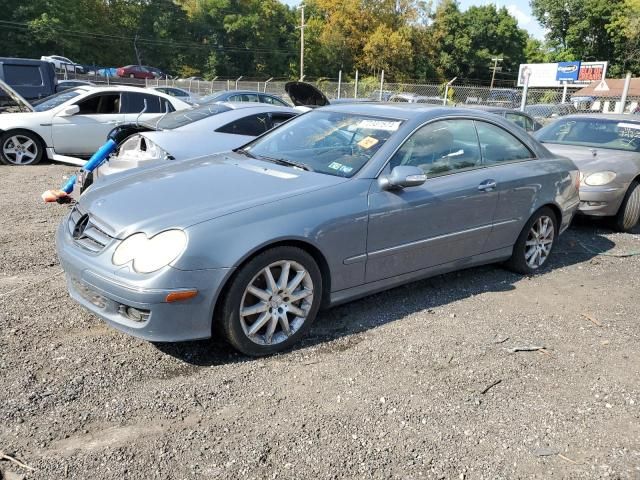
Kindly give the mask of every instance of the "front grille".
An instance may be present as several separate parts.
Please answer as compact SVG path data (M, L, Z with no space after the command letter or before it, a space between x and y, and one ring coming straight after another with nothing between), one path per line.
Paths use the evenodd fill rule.
M88 222L82 233L78 238L74 238L74 242L83 248L94 253L100 252L113 238L102 229L89 217ZM69 233L73 236L74 230L84 214L76 205L69 216L68 225Z

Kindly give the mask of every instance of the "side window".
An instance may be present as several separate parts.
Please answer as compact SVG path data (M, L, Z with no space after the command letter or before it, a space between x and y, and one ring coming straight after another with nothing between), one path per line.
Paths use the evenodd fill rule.
M217 129L216 132L252 136L257 136L267 131L270 127L270 123L268 114L257 114L233 121Z
M160 99L161 107L161 113L172 112L176 111L175 110L175 109L169 100L162 98Z
M524 160L534 158L532 152L518 139L500 127L480 121L476 121L476 125L482 151L483 163L488 164Z
M297 114L276 112L271 114L272 125L271 128L274 128L285 122L296 115Z
M237 94L237 95L230 96L229 101L236 102L259 102L259 99L257 94Z
M473 120L447 120L434 122L423 127L413 134L396 153L392 158L390 164L391 168L400 165L418 166L424 170L428 177L444 175L471 169L481 166L481 158L479 145Z
M162 113L165 111L162 107L160 102L161 98L155 95L138 93L126 92L125 95L124 109L123 113L132 114L136 114L142 112L145 107L145 101L146 99L147 106L145 114Z
M119 113L120 107L120 95L111 93L107 94L99 94L81 101L77 104L80 109L79 114L82 115L109 114L115 114Z
M527 117L523 116L516 113L506 113L506 116L505 114L506 119L526 130L528 129L527 121Z
M266 95L260 95L260 102L280 106L288 106L286 103L281 100L277 99L277 98Z

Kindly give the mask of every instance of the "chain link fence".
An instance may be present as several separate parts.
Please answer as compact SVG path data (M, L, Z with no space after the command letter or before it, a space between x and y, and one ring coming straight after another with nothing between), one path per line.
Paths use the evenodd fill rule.
M350 99L412 103L436 104L453 106L480 105L519 109L523 104L523 88L492 88L486 85L463 84L446 87L444 83L396 83L384 82L381 86L379 81L373 82L369 79L357 83L352 81L340 82L332 78L306 81L322 91L329 99ZM530 88L524 101L525 109L536 115L546 113L551 109L554 116L576 112L625 113L640 113L640 97L628 97L622 106L621 96L609 92L601 95L580 95L579 88L569 88L566 92L561 88ZM268 93L280 96L284 101L289 101L284 86L290 80L282 79L257 80L237 79L215 79L211 81L195 79L142 79L101 76L97 71L88 75L75 72L59 72L59 79L74 79L87 81L100 85L118 84L144 87L171 86L186 90L197 96L203 97L220 91L235 90L248 90Z

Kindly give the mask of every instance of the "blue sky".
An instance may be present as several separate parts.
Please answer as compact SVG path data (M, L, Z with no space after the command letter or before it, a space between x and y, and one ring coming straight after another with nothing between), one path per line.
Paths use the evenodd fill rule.
M496 3L497 7L506 7L510 12L518 21L520 27L526 30L535 37L542 40L544 36L544 30L532 16L530 6L528 0L493 0L493 2L489 2L489 0L459 0L462 11L473 5L479 5L491 3ZM294 6L299 4L301 0L280 0L284 3Z

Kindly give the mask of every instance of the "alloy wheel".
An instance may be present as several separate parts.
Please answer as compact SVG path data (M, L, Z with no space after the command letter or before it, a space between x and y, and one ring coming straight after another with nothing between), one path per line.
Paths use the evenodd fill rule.
M240 304L240 322L245 335L253 342L260 345L272 345L284 342L301 328L308 316L313 303L314 287L311 275L302 265L294 261L283 260L272 263L256 274L246 288Z
M549 217L543 215L538 218L531 227L525 245L525 259L528 266L533 269L541 267L546 261L551 251L553 245L555 234L555 228L553 220Z
M2 146L2 150L4 157L10 164L19 165L29 164L36 160L38 156L38 146L34 140L26 136L17 134L7 138Z

